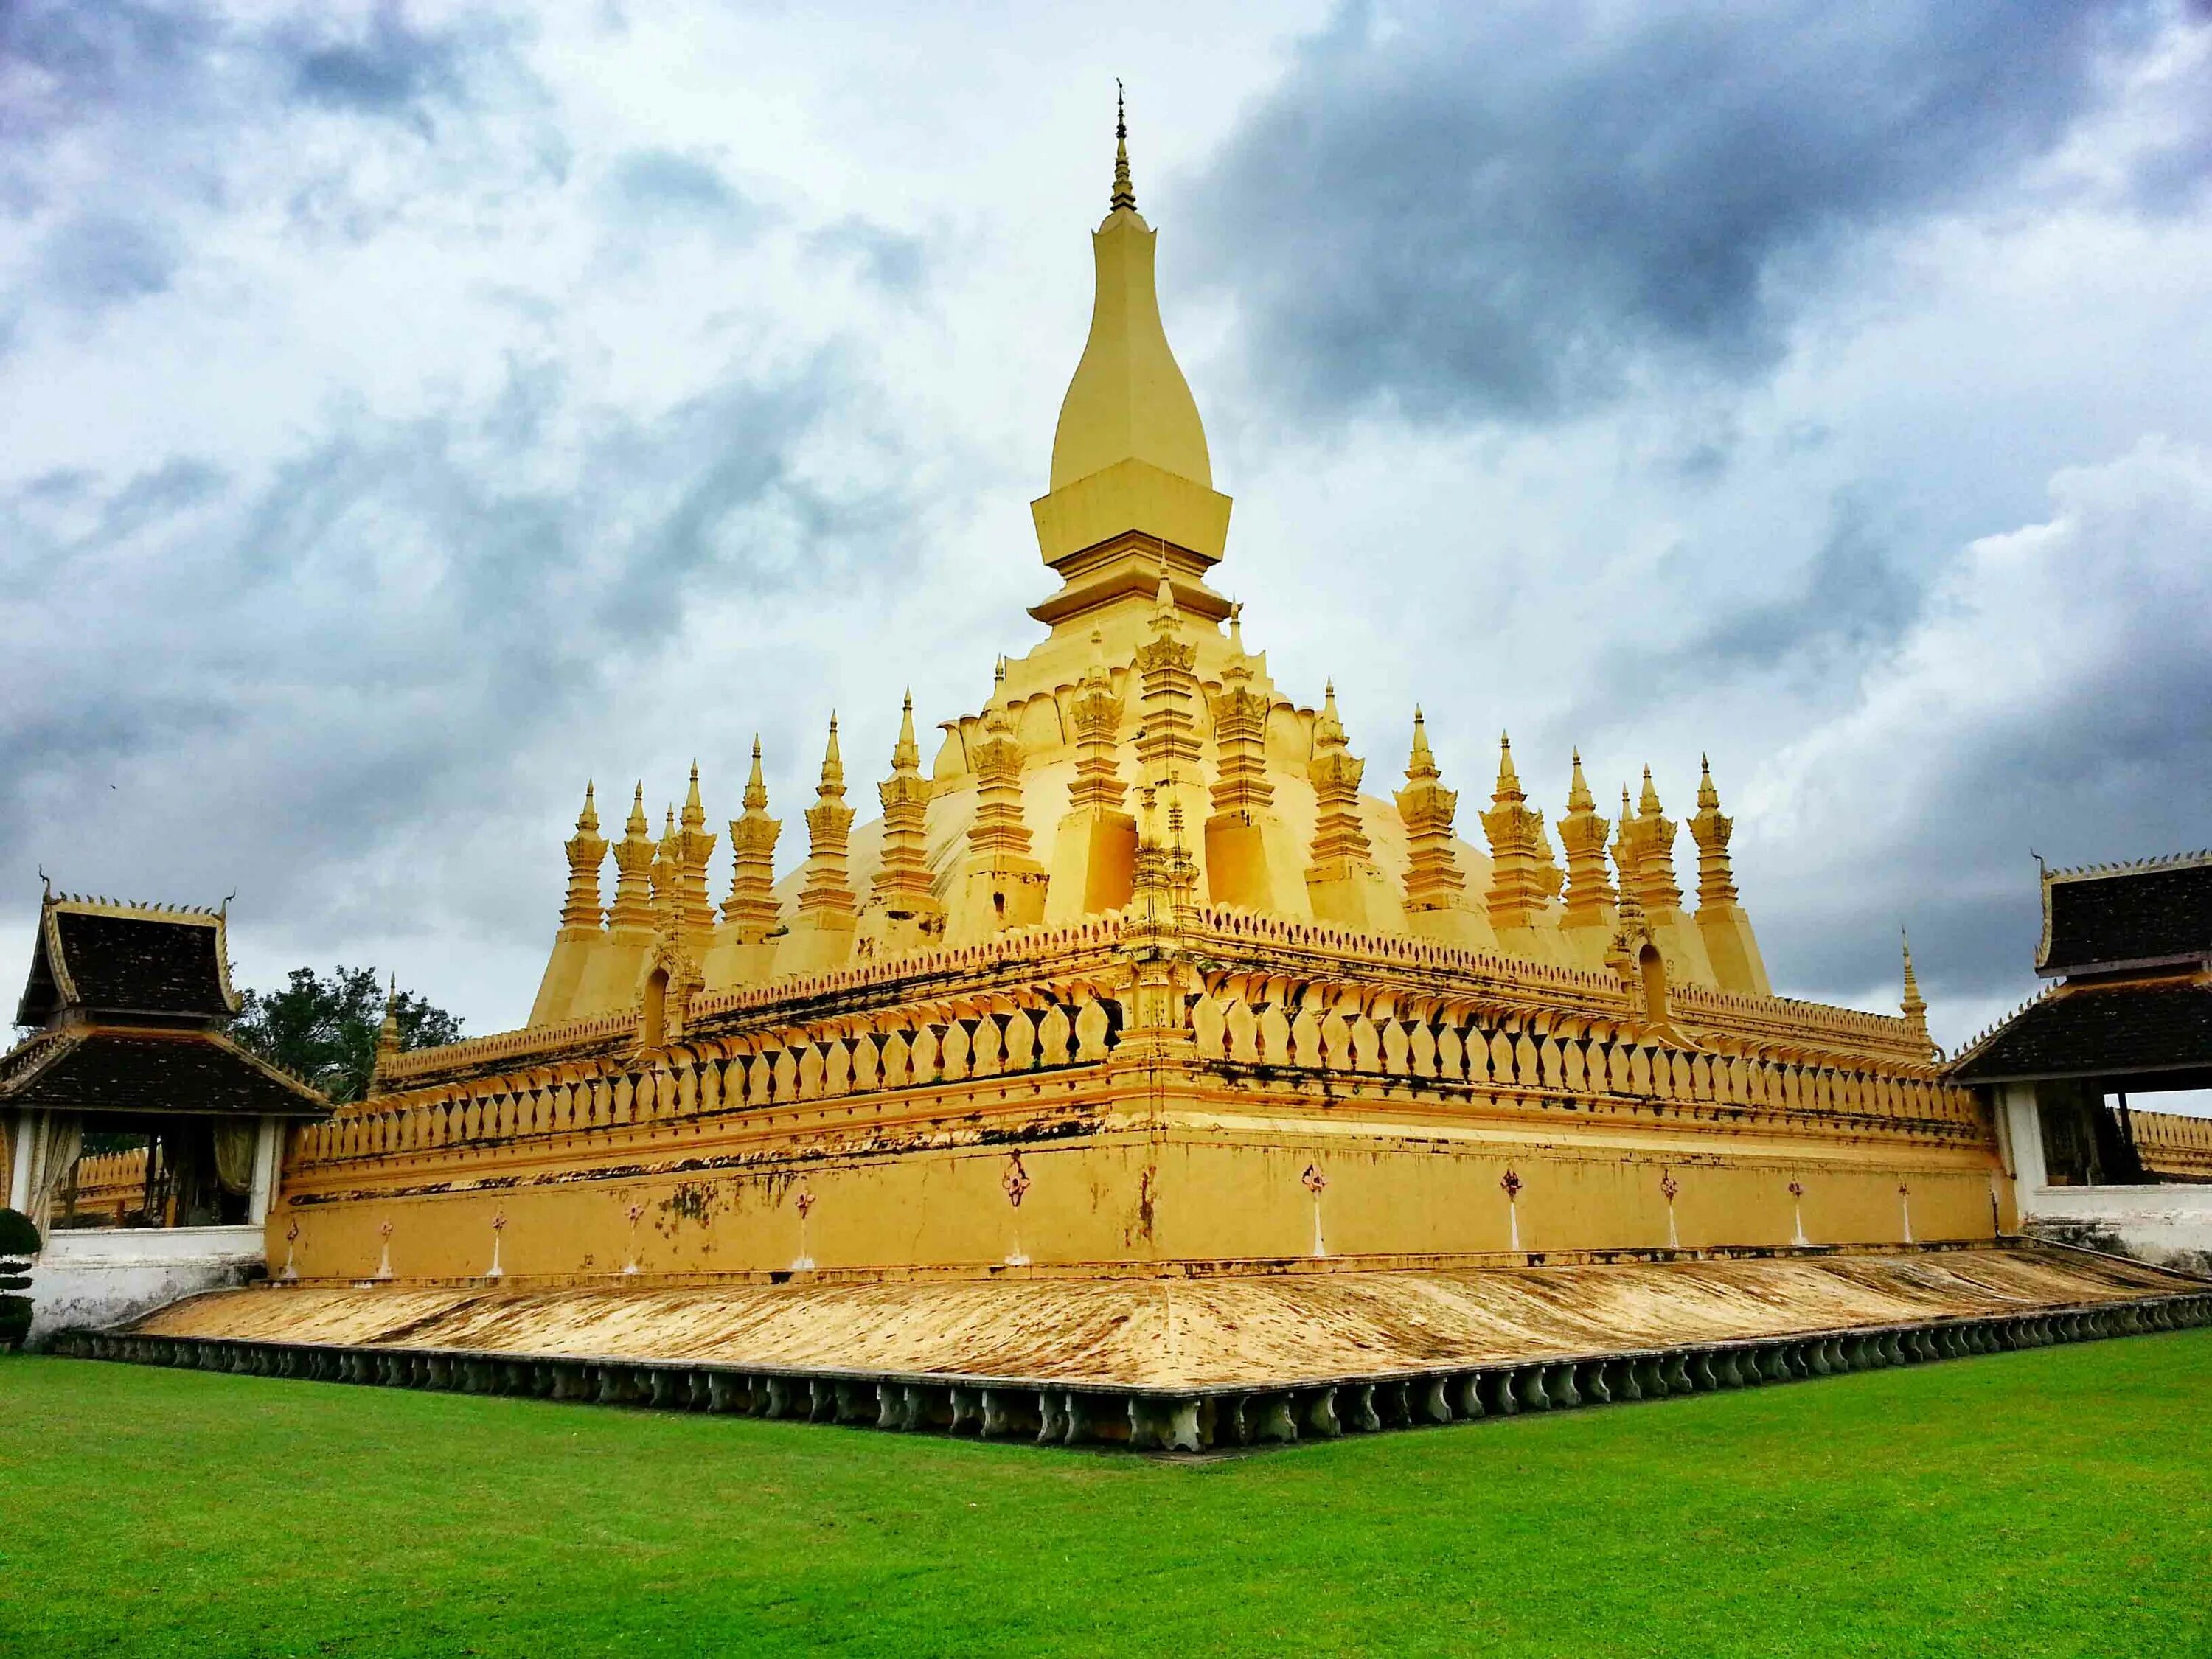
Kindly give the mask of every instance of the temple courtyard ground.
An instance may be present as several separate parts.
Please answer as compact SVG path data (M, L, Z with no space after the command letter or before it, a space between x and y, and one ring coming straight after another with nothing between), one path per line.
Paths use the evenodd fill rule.
M1571 1655L2206 1655L2212 1644L2212 1330L2034 1350L1745 1392L1395 1433L1198 1462L896 1436L864 1431L27 1358L0 1361L0 1654L423 1655L1322 1653Z

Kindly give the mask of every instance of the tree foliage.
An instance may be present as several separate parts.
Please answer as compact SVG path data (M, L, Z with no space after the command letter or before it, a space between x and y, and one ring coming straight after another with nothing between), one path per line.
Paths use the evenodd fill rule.
M337 966L326 977L305 966L293 970L284 988L271 993L242 990L242 1012L232 1027L232 1035L256 1053L310 1082L337 1103L359 1100L367 1093L386 1005L386 987L376 969ZM401 1048L410 1049L453 1042L460 1036L462 1020L412 994L402 992L394 1001Z

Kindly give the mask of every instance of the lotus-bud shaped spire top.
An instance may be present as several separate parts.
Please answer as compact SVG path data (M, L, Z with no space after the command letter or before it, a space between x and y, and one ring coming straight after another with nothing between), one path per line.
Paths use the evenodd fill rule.
M1412 747L1407 774L1409 782L1418 783L1440 777L1440 770L1435 762L1426 734L1424 713L1418 704L1414 714Z
M762 748L760 737L756 732L752 743L750 775L741 801L742 807L748 811L764 811L768 804L768 793L763 777Z
M1572 769L1568 801L1570 811L1595 811L1595 803L1585 778L1577 748L1572 751Z

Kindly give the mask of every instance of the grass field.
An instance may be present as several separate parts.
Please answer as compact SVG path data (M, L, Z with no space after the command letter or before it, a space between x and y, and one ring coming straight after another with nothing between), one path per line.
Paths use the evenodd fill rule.
M872 1654L1494 1653L1516 1655L2207 1655L2212 1645L2212 1330L2010 1353L1749 1392L1385 1435L1196 1464L864 1431L28 1358L0 1361L0 1654L644 1655L825 1650Z

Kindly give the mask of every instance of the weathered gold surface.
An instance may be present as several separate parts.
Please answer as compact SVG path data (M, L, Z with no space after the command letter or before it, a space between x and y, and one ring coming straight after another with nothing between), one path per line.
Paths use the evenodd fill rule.
M161 1310L135 1328L146 1334L488 1351L1152 1388L1274 1384L1813 1332L2106 1302L2191 1288L2195 1282L2131 1263L2028 1248L1468 1270L1294 1273L1169 1280L1052 1279L628 1289L264 1288L210 1295Z

